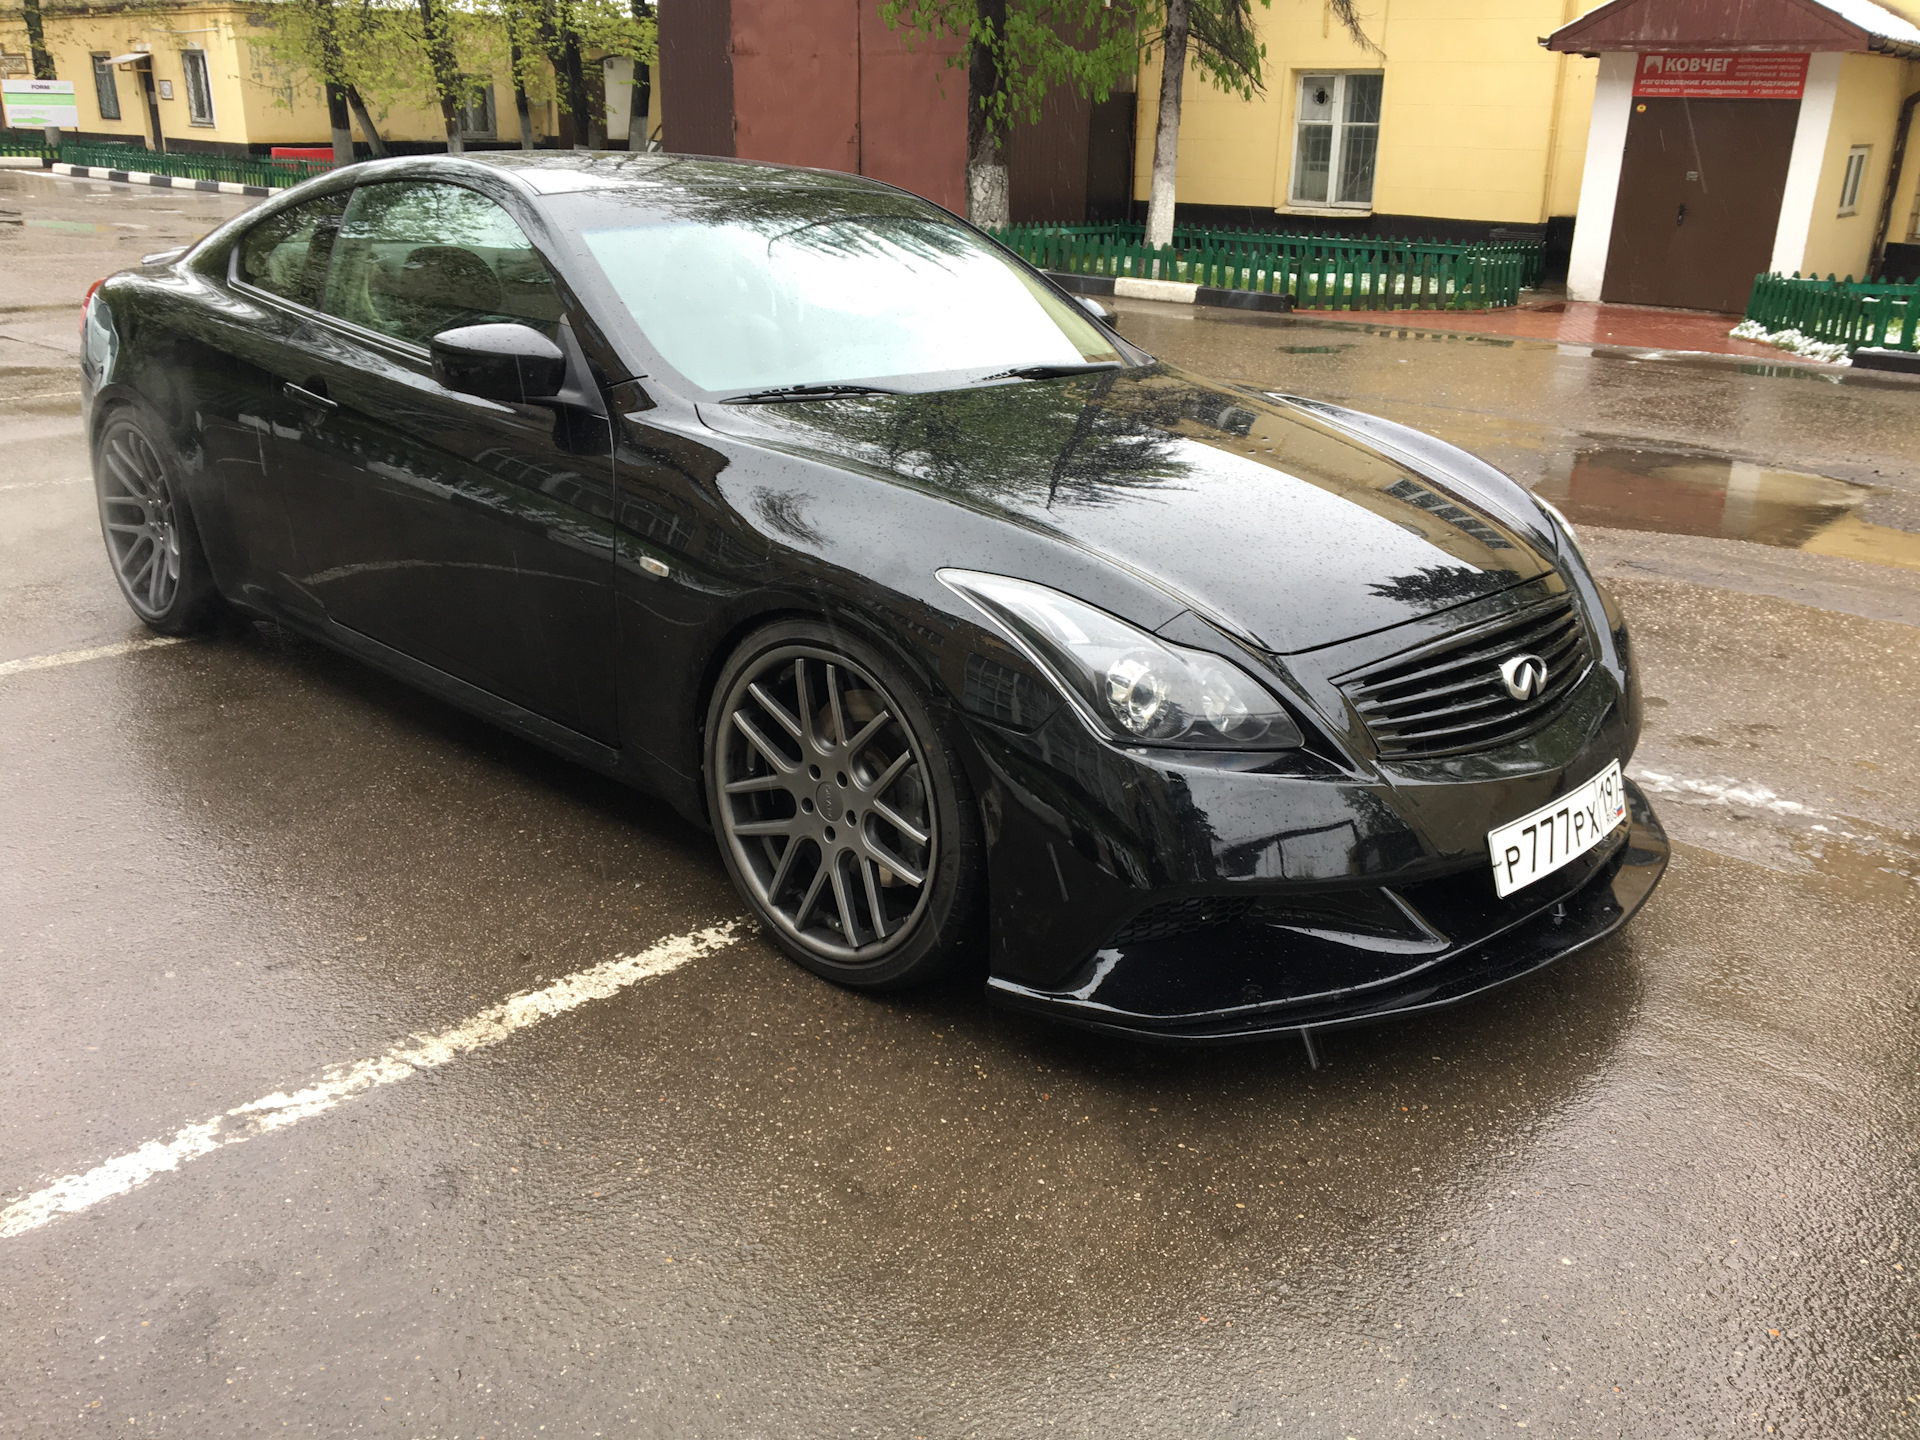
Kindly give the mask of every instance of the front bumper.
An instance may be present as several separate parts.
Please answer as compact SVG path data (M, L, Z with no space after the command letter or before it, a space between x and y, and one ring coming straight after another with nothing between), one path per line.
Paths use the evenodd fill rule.
M1040 988L996 973L988 982L988 995L999 1003L1100 1031L1168 1042L1215 1043L1392 1018L1462 1001L1585 948L1618 930L1648 899L1669 863L1670 844L1644 794L1628 781L1628 824L1612 839L1564 869L1503 900L1494 897L1489 864L1412 884L1341 892L1351 897L1389 895L1395 910L1417 917L1406 934L1367 939L1308 924L1275 922L1272 912L1248 911L1185 933L1118 942L1097 952L1080 970L1053 988Z

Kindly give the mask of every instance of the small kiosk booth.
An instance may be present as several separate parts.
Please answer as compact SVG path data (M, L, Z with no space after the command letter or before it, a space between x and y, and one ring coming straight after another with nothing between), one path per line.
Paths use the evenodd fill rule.
M1740 313L1756 274L1771 271L1867 276L1891 241L1905 241L1914 231L1914 163L1907 163L1906 137L1920 92L1920 25L1869 0L1613 0L1548 36L1548 49L1597 56L1600 62L1567 284L1570 298Z

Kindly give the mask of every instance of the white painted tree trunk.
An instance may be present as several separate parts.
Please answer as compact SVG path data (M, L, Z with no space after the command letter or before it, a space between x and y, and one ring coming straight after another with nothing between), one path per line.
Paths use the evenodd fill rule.
M984 228L1003 228L1010 223L1010 189L1008 168L1004 163L975 161L968 168L968 218L973 223Z
M1145 242L1150 248L1171 245L1175 207L1175 185L1185 63L1188 46L1189 0L1167 0L1165 28L1162 49L1162 71Z

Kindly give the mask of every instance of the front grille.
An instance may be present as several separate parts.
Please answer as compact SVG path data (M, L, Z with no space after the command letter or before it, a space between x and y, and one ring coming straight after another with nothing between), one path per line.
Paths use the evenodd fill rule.
M1591 669L1592 657L1587 632L1571 595L1561 595L1414 651L1342 676L1337 682L1372 735L1382 757L1437 756L1492 748L1519 738L1542 726ZM1502 662L1518 655L1537 656L1547 667L1547 685L1527 700L1514 700L1499 673Z

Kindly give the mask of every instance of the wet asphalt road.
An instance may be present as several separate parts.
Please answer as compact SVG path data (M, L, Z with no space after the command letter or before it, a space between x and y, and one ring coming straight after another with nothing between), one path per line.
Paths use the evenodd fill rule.
M1342 400L1432 428L1615 522L1585 534L1630 609L1652 699L1637 768L1679 845L1666 883L1624 937L1445 1017L1328 1037L1320 1072L1290 1043L1208 1052L1148 1051L989 1010L972 982L882 1003L832 990L749 938L459 1058L0 1242L0 1435L616 1436L1908 1436L1920 1434L1920 984L1915 965L1920 854L1920 578L1899 538L1920 525L1920 387L1907 382L1126 306L1127 333L1167 357L1230 378ZM462 1020L510 995L738 914L711 842L664 811L311 645L259 629L40 669L5 664L138 638L102 559L74 393L77 304L88 283L135 256L200 232L244 202L0 172L0 1206L209 1117ZM1840 493L1756 476L1762 466L1844 482ZM1772 545L1736 538L1766 495ZM1628 528L1640 495L1673 534Z

